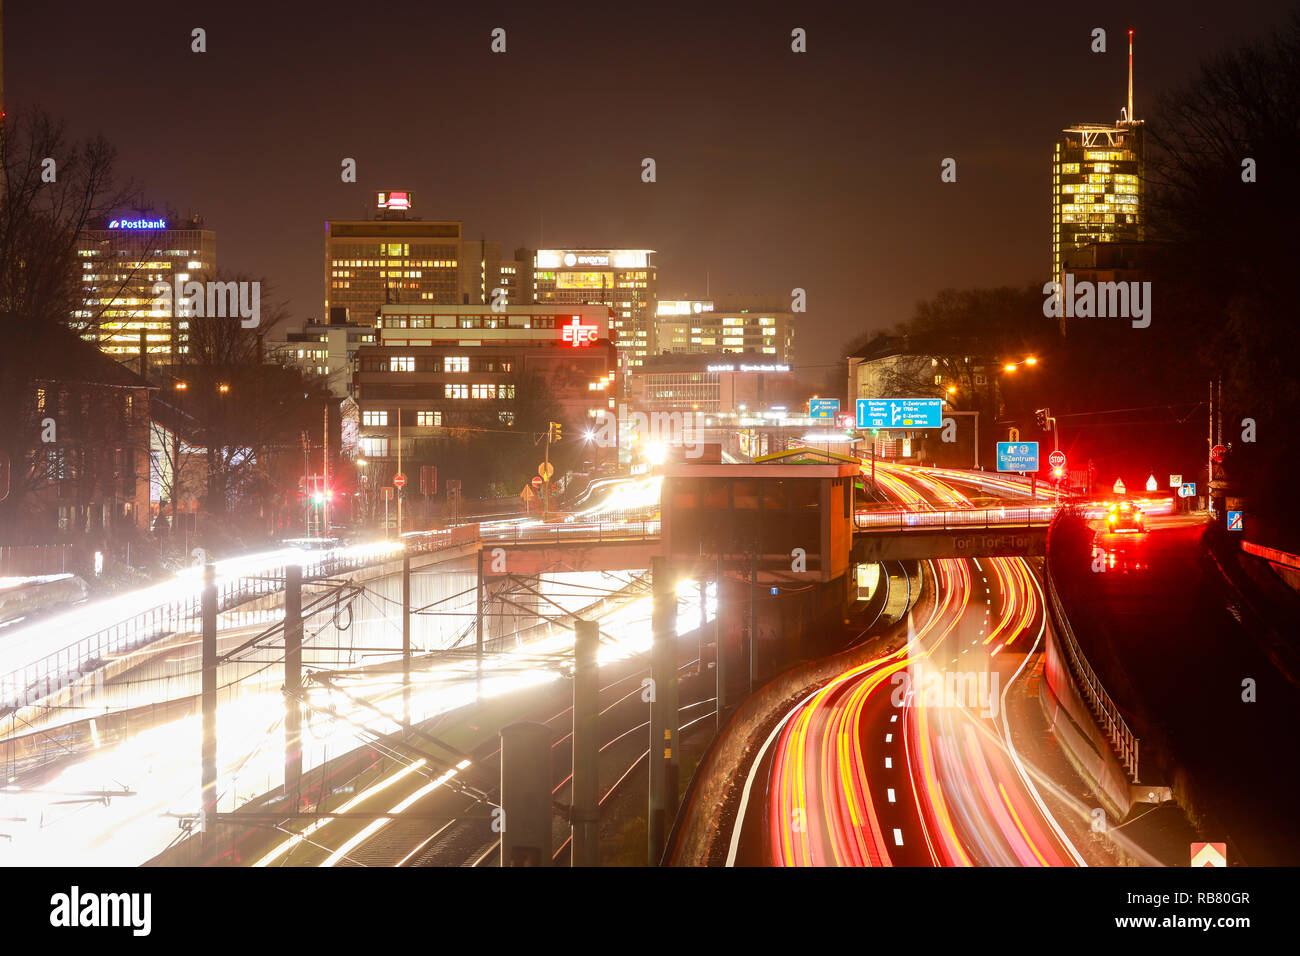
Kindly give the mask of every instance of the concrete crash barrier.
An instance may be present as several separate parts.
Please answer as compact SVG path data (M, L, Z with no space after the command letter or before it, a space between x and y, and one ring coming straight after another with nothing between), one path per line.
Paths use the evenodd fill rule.
M1241 550L1268 563L1279 578L1295 591L1300 592L1300 556L1263 546L1247 541L1241 541Z
M0 625L40 611L84 600L88 592L85 581L69 572L20 578L0 578Z
M1096 791L1109 813L1117 819L1125 819L1132 808L1129 778L1105 735L1097 725L1066 665L1054 626L1048 626L1046 633L1046 649L1044 663L1044 679L1040 685L1040 699L1047 716L1049 727L1075 768Z

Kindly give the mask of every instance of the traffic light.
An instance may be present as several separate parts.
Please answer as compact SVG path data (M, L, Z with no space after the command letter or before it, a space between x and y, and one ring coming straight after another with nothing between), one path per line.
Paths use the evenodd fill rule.
M1064 468L1060 466L1053 467L1052 473L1054 478L1058 480L1062 479L1064 475Z
M1048 430L1049 409L1044 408L1036 410L1035 415L1035 421L1039 429L1043 431Z
M558 422L548 422L548 440L552 442L559 442L562 438L562 425Z

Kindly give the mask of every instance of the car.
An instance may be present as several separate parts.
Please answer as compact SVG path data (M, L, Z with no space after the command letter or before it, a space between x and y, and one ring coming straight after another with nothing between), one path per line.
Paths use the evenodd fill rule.
M1106 529L1108 533L1121 533L1128 532L1141 533L1145 532L1145 520L1144 513L1141 508L1129 501L1113 502L1109 507L1106 518Z

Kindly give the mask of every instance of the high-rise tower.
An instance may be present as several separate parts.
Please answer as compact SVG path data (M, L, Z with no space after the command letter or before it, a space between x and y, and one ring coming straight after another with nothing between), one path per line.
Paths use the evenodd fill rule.
M1055 143L1052 179L1052 278L1058 282L1072 266L1092 266L1097 244L1143 241L1145 236L1143 123L1134 117L1133 92L1133 31L1129 30L1128 93L1127 108L1121 107L1121 120L1111 125L1080 124L1065 129Z

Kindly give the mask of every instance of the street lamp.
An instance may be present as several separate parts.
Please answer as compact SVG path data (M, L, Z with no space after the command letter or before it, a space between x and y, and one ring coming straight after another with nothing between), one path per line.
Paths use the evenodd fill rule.
M1035 356L1027 356L1019 362L1008 362L1003 364L1003 371L1009 373L1015 372L1020 365L1036 366L1039 362Z

